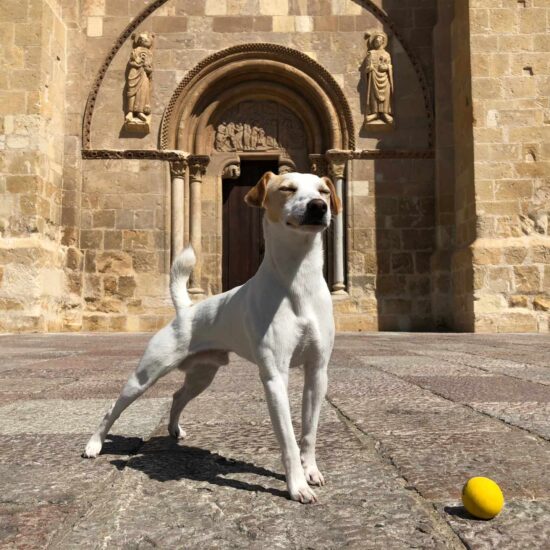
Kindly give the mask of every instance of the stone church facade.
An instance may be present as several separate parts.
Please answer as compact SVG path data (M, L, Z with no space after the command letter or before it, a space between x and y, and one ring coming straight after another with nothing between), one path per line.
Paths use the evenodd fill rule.
M550 301L550 160L550 7L545 0L1 0L0 31L4 69L0 74L0 331L146 331L160 328L174 316L168 289L170 260L186 243L192 243L200 258L189 288L195 301L240 283L261 261L261 215L240 199L263 171L312 171L332 178L345 206L326 236L326 279L333 294L337 330L445 330L491 332L548 332Z

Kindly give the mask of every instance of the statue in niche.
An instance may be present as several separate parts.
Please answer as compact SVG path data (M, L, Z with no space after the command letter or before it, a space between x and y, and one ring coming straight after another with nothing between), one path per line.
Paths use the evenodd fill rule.
M364 68L366 77L366 104L367 112L365 116L365 124L373 123L378 124L391 124L393 120L391 104L394 90L393 77L393 71L390 54L386 50L388 39L387 35L382 31L376 30L365 34L368 50L365 60Z
M128 64L128 71L126 92L127 104L125 120L125 127L130 130L145 131L149 130L151 110L151 90L152 68L152 49L155 34L146 32L132 34L133 44L133 49Z

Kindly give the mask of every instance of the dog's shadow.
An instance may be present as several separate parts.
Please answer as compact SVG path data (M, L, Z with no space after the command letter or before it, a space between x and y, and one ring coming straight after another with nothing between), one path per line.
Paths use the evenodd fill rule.
M177 481L184 479L208 483L214 485L255 492L262 492L289 499L289 494L285 491L230 477L235 474L251 474L279 480L285 483L286 476L241 460L229 459L221 455L198 447L186 446L177 442L172 437L154 437L146 441L139 450L139 454L125 459L116 459L109 462L120 470L130 468L144 473L151 479L161 482ZM140 442L139 438L125 438L121 436L111 436L110 441L105 442L102 454L122 454L126 451L137 452L136 441Z

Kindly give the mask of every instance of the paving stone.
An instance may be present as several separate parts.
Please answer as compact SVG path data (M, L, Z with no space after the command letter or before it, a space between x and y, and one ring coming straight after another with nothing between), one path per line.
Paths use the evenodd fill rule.
M550 387L508 377L502 376L462 376L458 377L448 376L403 376L403 379L412 382L454 401L461 402L480 402L484 401L491 402L534 401L545 403L550 402Z
M502 374L546 385L550 385L550 368L511 361L456 352L434 350L428 352L430 356L438 356L442 358L446 364L451 363L454 365L456 363L473 367L477 370L476 375L480 371L490 374Z
M479 520L471 517L458 502L445 506L438 507L443 515L445 513L452 528L469 547L478 550L506 549L523 550L544 549L549 547L550 535L550 523L547 519L550 515L550 500L517 500L515 501L507 501L503 510L497 517L489 521Z
M15 504L0 505L0 548L9 548L42 549L46 547L54 534L67 517L74 513L74 508L68 505L46 504L34 506Z
M550 404L538 402L524 402L512 403L508 402L484 403L469 403L473 408L477 410L500 419L508 423L519 427L536 434L550 441Z
M59 434L80 433L91 434L97 427L101 419L113 401L101 399L83 399L79 400L27 400L11 403L0 408L0 435L12 435L21 433L38 434ZM163 413L169 405L169 399L144 399L134 402L121 416L113 428L113 433L125 435L147 435L156 427Z
M435 358L426 356L412 356L408 355L402 356L395 355L389 356L368 356L357 356L363 364L377 367L386 372L398 374L405 374L409 376L431 376L435 375L458 376L484 376L489 374L477 368L458 363L452 363Z
M550 446L530 435L511 430L497 433L425 434L421 433L407 436L389 436L381 438L381 450L385 456L391 459L405 479L414 486L424 498L435 501L459 498L462 486L470 476L485 476L494 479L502 488L506 498L546 498L550 493Z
M178 371L166 376L122 415L96 461L79 458L86 441L140 359L151 334L8 335L0 337L0 546L22 548L147 548L151 547L272 548L540 548L548 538L550 481L549 429L546 369L543 358L550 348L544 338L522 335L423 334L339 334L329 369L329 400L322 407L317 450L318 463L328 484L316 490L320 503L307 507L288 500L278 444L273 432L257 367L231 354L231 364L221 369L210 388L186 408L181 421L189 436L180 442L166 436L171 394L180 387L185 375ZM461 515L458 499L463 482L472 475L487 475L500 483L508 500L503 514L486 523ZM303 373L298 367L289 374L289 394L295 433L300 434Z
M257 426L251 433L238 424L218 425L195 436L192 446L174 444L171 449L147 443L140 454L127 460L118 494L126 494L132 488L132 501L119 500L106 507L98 506L93 515L82 521L63 543L67 545L99 532L114 546L133 545L145 540L168 547L184 546L191 540L203 547L289 548L333 548L345 545L369 548L392 547L452 548L434 516L421 507L403 486L391 468L370 451L365 450L342 424L333 422L325 425L320 434L320 458L329 481L327 486L317 489L320 504L306 508L288 499L278 456L269 447L251 450L249 443L263 435ZM347 448L334 452L335 446L344 440ZM207 450L217 440L218 452ZM223 438L228 430L234 437ZM411 523L411 510L415 517Z

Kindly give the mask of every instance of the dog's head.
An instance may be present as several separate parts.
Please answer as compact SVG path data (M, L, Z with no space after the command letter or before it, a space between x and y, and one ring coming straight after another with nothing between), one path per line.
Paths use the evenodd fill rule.
M331 215L337 215L341 210L341 204L332 181L326 177L319 177L315 175L292 172L281 175L277 175L268 171L253 188L245 195L245 201L248 205L265 209L269 221L281 224L286 227L295 230L313 233L319 232L327 228L330 223Z

